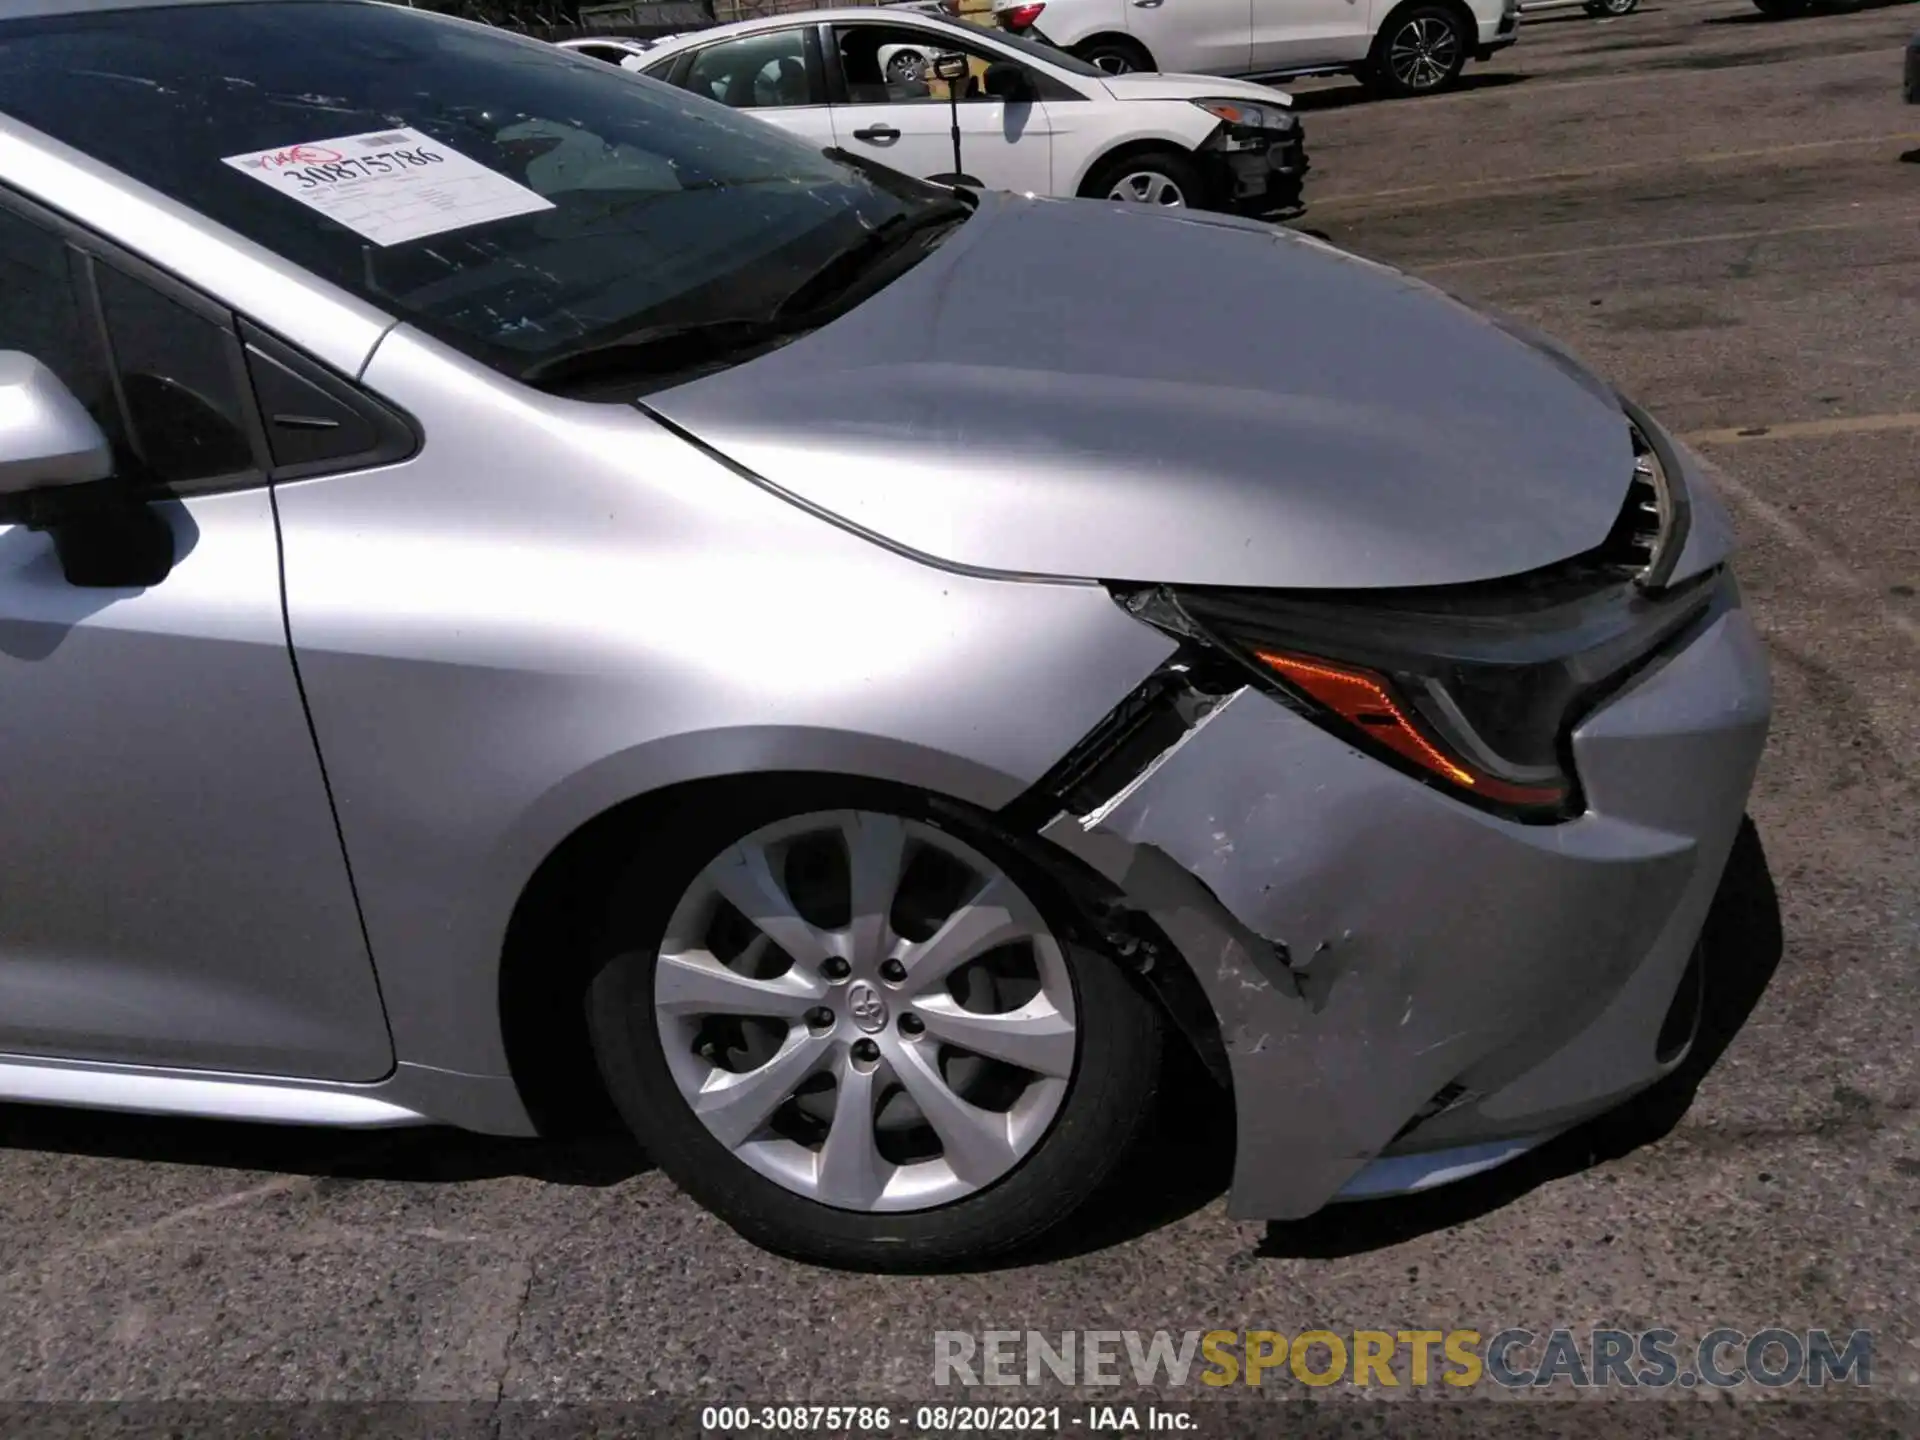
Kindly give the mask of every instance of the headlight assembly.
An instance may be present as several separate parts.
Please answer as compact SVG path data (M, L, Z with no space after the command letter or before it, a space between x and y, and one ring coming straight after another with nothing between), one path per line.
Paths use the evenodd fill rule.
M1272 103L1255 103L1234 99L1209 99L1192 100L1194 105L1237 129L1276 132L1289 132L1298 127L1298 119L1288 106Z
M1721 590L1711 571L1668 590L1651 590L1642 585L1652 510L1672 501L1661 489L1654 472L1639 471L1617 532L1598 550L1540 572L1477 584L1377 592L1311 593L1181 587L1113 587L1116 598L1136 617L1186 641L1190 651L1227 666L1325 729L1405 773L1485 809L1532 823L1550 823L1579 813L1582 804L1569 744L1574 725L1710 609Z

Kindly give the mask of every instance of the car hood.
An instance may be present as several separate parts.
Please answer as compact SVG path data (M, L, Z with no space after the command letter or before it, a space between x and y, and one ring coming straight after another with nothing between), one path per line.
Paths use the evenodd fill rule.
M1102 82L1115 98L1121 100L1186 100L1206 98L1229 98L1290 107L1293 101L1290 93L1252 82L1204 75L1149 73L1104 76Z
M1568 362L1421 282L1293 232L1228 217L987 194L974 217L910 271L835 321L759 359L649 395L644 407L796 502L934 560L984 572L1231 586L1372 588L1468 582L1525 572L1599 545L1624 504L1634 462L1626 419L1609 391Z

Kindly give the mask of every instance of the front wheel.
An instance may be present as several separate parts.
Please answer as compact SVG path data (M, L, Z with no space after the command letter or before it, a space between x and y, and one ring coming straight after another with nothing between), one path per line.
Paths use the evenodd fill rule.
M1022 1247L1067 1219L1099 1186L1129 1147L1159 1081L1160 1014L1109 958L1063 942L1045 886L984 836L964 836L904 808L809 809L765 821L706 821L664 840L618 884L604 960L588 991L588 1019L596 1056L612 1098L650 1155L679 1186L753 1242L799 1259L866 1269L936 1269ZM674 877L674 855L698 857Z
M1753 0L1756 9L1765 16L1776 19L1792 18L1808 13L1811 7L1806 0Z
M1458 13L1444 6L1423 3L1393 14L1377 38L1369 63L1369 79L1379 93L1396 98L1436 93L1455 83L1468 57L1469 37Z
M1079 191L1083 197L1104 199L1169 208L1196 207L1202 203L1204 185L1198 170L1189 158L1170 149L1108 158L1096 165Z
M1585 7L1588 14L1597 18L1618 17L1633 13L1639 7L1639 0L1591 0Z

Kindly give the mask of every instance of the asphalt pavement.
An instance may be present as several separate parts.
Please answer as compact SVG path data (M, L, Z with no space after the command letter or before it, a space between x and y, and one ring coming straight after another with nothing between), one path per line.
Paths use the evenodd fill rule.
M1344 81L1298 86L1315 168L1302 227L1543 326L1702 447L1719 468L1745 547L1739 573L1773 657L1778 716L1754 801L1741 888L1720 917L1716 1056L1690 1100L1668 1098L1455 1190L1266 1227L1224 1217L1220 1119L1198 1083L1179 1085L1150 1156L1055 1254L993 1273L893 1279L825 1272L769 1258L706 1216L621 1142L545 1146L433 1133L346 1136L0 1107L0 1400L928 1402L935 1332L1572 1327L1872 1330L1874 1395L1920 1401L1920 398L1920 163L1920 108L1900 104L1900 54L1920 6L1770 23L1742 0L1659 0L1620 20L1543 17L1453 96L1378 104ZM1912 1429L1867 1406L1845 1432ZM1048 1385L999 1399L1084 1399ZM1177 1406L1218 1400L1189 1389L1160 1396ZM1618 1405L1597 1433L1623 1432Z

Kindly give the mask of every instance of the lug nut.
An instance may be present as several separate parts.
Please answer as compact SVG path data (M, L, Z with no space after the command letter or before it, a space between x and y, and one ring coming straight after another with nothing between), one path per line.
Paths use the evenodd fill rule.
M869 1065L878 1061L880 1054L879 1048L875 1042L869 1039L863 1039L856 1042L851 1049L852 1058L859 1063Z
M815 1030L825 1030L831 1028L834 1024L834 1014L828 1007L818 1006L807 1011L805 1019L809 1027Z
M898 1027L903 1036L916 1037L923 1033L925 1029L924 1021L915 1014L906 1013L899 1016Z
M879 971L881 978L889 983L897 984L906 978L906 968L896 959L889 959L881 965Z
M851 968L849 964L845 959L838 957L830 957L821 965L822 973L829 981L838 981L844 979L849 975Z

